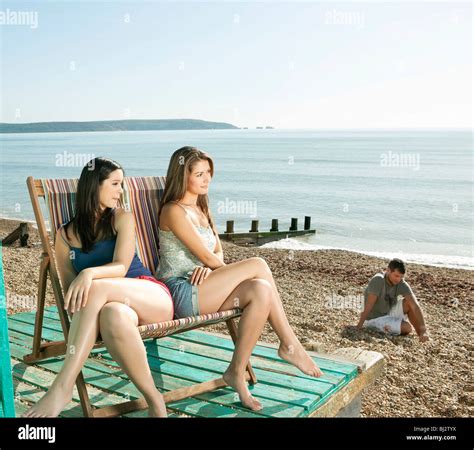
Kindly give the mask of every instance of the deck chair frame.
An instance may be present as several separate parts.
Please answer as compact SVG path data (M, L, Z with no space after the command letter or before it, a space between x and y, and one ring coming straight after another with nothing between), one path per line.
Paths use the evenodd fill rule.
M42 181L31 176L27 178L27 184L43 250L40 264L38 290L32 353L24 356L24 363L31 364L49 358L65 355L70 323L69 317L64 309L64 299L52 247L50 242L54 242L54 236L50 236L46 227L39 199L45 197ZM81 370L76 380L76 384L84 417L112 417L147 408L148 406L144 398L137 399L113 405L97 408L91 405L84 376ZM42 334L47 282L48 275L50 280L54 295L65 340L42 343ZM228 386L221 377L187 387L168 391L163 394L165 403L169 403ZM219 319L171 332L167 336L225 321L234 344L237 338L237 327L234 319L242 314L233 310L232 314L228 314L225 318ZM246 370L246 379L251 384L255 384L257 379L249 361ZM92 349L104 348L104 343L98 340ZM158 340L159 337L151 337Z

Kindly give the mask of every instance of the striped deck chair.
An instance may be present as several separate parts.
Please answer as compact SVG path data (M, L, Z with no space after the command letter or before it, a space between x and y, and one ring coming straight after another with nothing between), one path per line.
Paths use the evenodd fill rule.
M32 177L28 177L27 184L41 240L43 252L40 265L37 304L32 353L24 356L24 362L29 364L52 357L65 355L70 321L64 307L64 298L53 253L53 243L58 228L73 217L78 179L50 179L36 180ZM136 250L143 264L154 274L158 264L158 204L164 190L165 177L125 177L122 206L134 214L137 234ZM225 321L234 342L237 336L237 329L234 319L240 316L243 311L237 309L139 326L139 332L143 339L155 339ZM96 408L91 405L82 371L77 378L76 384L85 417L111 417L138 410L148 408L144 398L118 404ZM42 332L45 302L46 282L49 275L65 339L64 341L46 342L42 343ZM212 380L164 393L165 402L168 403L227 386L221 377ZM49 217L50 232L48 232L39 200L42 196L45 200L47 213ZM258 382L249 362L247 369L246 378L252 384ZM93 348L101 348L105 345L99 339Z

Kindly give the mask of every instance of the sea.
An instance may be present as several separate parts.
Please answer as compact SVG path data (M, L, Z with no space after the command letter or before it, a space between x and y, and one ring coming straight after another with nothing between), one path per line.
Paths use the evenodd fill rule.
M279 230L289 230L292 217L298 219L298 228L303 229L305 216L311 217L311 228L316 230L315 234L285 239L264 245L294 251L303 250L342 249L385 258L399 257L406 261L438 266L473 270L473 130L294 130L272 129L230 129L226 130L86 132L68 133L0 134L1 158L0 217L35 221L26 186L26 178L30 175L36 178L61 178L78 177L83 166L94 156L104 156L119 161L128 176L165 175L170 157L174 150L186 145L196 146L212 156L216 168L209 192L211 208L219 232L224 232L227 220L234 220L235 231L249 232L252 220L259 220L259 231L269 231L272 219L279 219Z

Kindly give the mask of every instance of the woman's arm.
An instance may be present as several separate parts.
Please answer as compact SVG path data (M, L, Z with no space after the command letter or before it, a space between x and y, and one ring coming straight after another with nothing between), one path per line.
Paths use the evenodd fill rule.
M207 247L203 239L196 229L190 218L186 215L185 211L180 206L170 203L168 203L164 208L162 214L162 218L166 223L167 226L174 234L191 252L194 255L207 267L214 270L225 265L221 258Z
M135 253L136 236L135 235L135 226L133 214L120 209L115 212L115 228L117 232L117 238L112 262L101 266L88 268L83 270L89 272L93 279L108 278L123 277L127 274Z
M126 212L122 210L117 210L115 214L115 227L117 231L117 236L113 258L113 262L100 266L83 269L71 283L65 297L65 309L69 309L71 313L75 312L86 305L88 297L89 290L94 279L107 278L115 278L124 277L128 271L135 252L135 228L133 216L130 212Z
M71 259L71 252L70 248L66 243L60 228L56 233L55 244L55 256L59 273L59 276L64 293L67 293L72 282L76 278L77 274L72 264Z
M216 239L216 245L214 250L214 254L223 262L224 262L223 250L221 242L217 231L215 225L213 225L213 229Z

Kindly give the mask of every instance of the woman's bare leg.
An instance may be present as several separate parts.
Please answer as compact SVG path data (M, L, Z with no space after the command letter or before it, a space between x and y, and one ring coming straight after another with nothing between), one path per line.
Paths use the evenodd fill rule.
M109 302L119 302L129 305L137 314L141 322L148 323L170 320L172 312L172 304L165 292L158 284L149 281L126 278L95 279L91 286L86 306L74 314L69 332L66 355L63 366L54 381L51 387L42 399L25 413L23 417L55 417L60 413L67 403L71 401L73 388L77 377L97 338L99 330L99 314L104 305Z
M243 310L239 323L238 330L238 337L236 341L235 348L231 362L223 377L227 384L236 390L243 405L252 410L259 410L263 408L258 400L252 397L248 389L245 377L246 366L252 351L260 335L267 320L271 304L271 287L269 283L262 279L251 279L243 282L233 291L229 298L230 302L235 297L239 297Z
M148 362L145 346L138 330L139 320L137 313L131 308L123 303L115 302L109 302L100 310L100 330L101 336L110 354L119 365L142 394L146 400L149 407L149 416L160 417L167 417L166 408L163 397L156 387L151 372Z
M236 287L245 280L256 278L266 279L270 284L272 289L272 301L268 321L280 339L279 356L294 365L307 375L318 377L323 374L308 354L296 336L287 319L277 288L270 270L266 262L261 258L257 257L226 265L212 272L204 282L198 286L200 309L202 313L214 312L218 310L223 310L235 307L243 307L239 305L240 299L236 294L230 299L226 299Z

